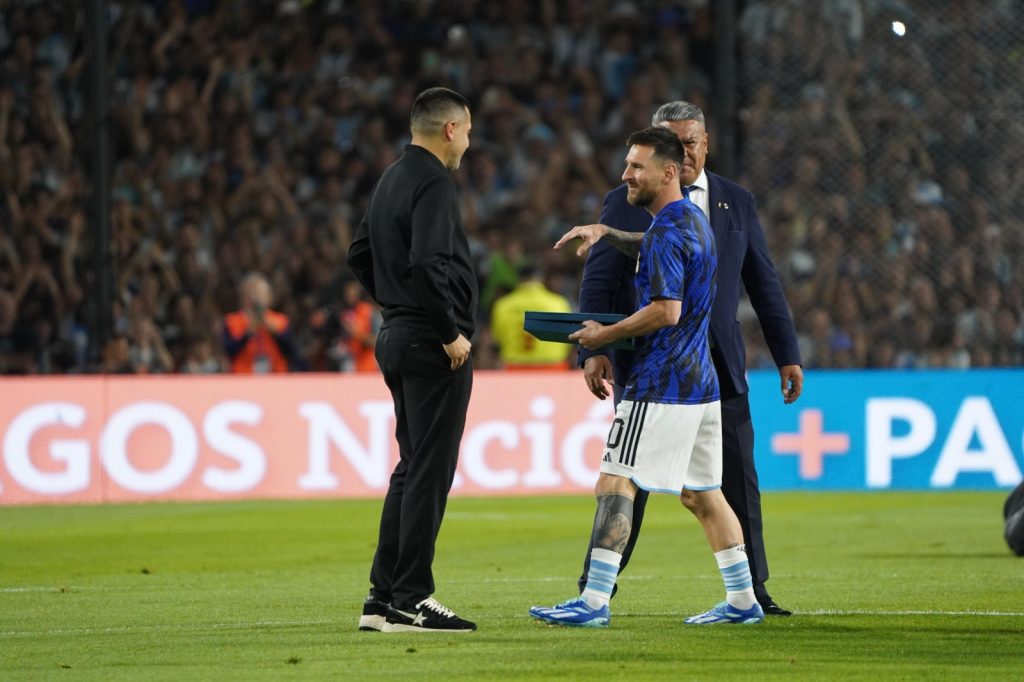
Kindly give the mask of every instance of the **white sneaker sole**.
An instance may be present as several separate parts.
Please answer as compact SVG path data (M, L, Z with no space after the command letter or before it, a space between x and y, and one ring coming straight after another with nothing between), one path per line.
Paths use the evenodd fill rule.
M683 621L688 625L752 625L762 623L764 619L763 617L750 617L742 620L732 620L728 619L696 621L689 620Z
M418 626L399 624L385 623L381 631L390 633L399 632L438 633L457 634L474 632L474 630L468 629L450 629L426 628Z
M535 614L531 614L536 621L543 624L564 627L589 628L600 628L609 627L610 623L610 619L604 618L598 618L583 622L575 622L571 621L554 619Z
M359 624L359 631L383 631L386 625L386 616L378 615L372 616L364 615L360 617Z

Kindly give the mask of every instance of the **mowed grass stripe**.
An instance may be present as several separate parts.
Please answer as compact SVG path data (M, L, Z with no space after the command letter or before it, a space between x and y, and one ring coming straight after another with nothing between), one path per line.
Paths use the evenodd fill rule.
M1024 561L1011 555L1000 537L1003 493L766 493L764 500L773 596L796 615L745 628L683 626L681 620L721 599L722 584L699 527L671 497L654 497L634 562L622 577L609 630L582 631L538 625L525 614L530 605L555 603L573 594L595 503L586 497L451 499L435 564L438 598L481 625L471 636L387 635L355 631L375 542L380 500L0 508L0 680L37 679L70 674L76 679L118 680L151 679L465 679L750 679L1018 679L1024 658Z
M335 621L320 620L318 621L276 621L192 624L169 624L128 627L111 627L99 629L84 628L12 631L0 631L0 637L19 637L41 635L67 635L133 633L149 631L161 631L176 632L209 630L286 628L333 625L346 625ZM794 616L816 617L815 616L969 616L1024 618L1024 612L1003 613L1005 612L955 611L830 611L805 612L795 611ZM616 618L633 617L668 617L681 618L692 614L671 612L616 612ZM515 619L520 619L525 616L511 616Z

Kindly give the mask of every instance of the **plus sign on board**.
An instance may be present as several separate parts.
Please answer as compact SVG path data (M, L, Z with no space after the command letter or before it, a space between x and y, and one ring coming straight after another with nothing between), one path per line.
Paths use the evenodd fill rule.
M800 479L815 480L822 476L825 455L844 455L850 450L850 440L847 433L824 433L822 410L806 409L801 412L799 420L799 433L786 433L773 435L772 448L776 454L794 454L800 457L799 468Z

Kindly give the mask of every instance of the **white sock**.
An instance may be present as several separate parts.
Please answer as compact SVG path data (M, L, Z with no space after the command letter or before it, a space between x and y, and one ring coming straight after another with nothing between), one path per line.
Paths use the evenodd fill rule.
M726 587L726 600L730 605L743 610L751 608L756 602L748 560L744 545L740 545L714 553L716 559Z
M610 550L595 548L591 552L590 567L587 576L587 584L581 596L590 607L596 609L608 605L616 582L622 555Z

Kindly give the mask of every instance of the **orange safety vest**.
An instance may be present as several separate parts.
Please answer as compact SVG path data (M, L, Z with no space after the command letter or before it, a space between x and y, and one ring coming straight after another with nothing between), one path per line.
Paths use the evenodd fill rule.
M242 310L225 315L225 328L232 339L242 339L248 333L252 334L243 348L231 361L231 373L256 373L257 371L279 373L289 372L288 361L278 347L276 341L267 329L263 328L257 331L253 329L247 313ZM286 315L268 309L264 316L268 326L282 333L288 330L289 321Z
M378 369L375 357L374 344L367 345L354 337L347 340L347 348L350 355L353 359L354 368L356 372L374 372ZM373 330L374 305L362 300L352 309L341 314L352 323L360 334L369 335Z

